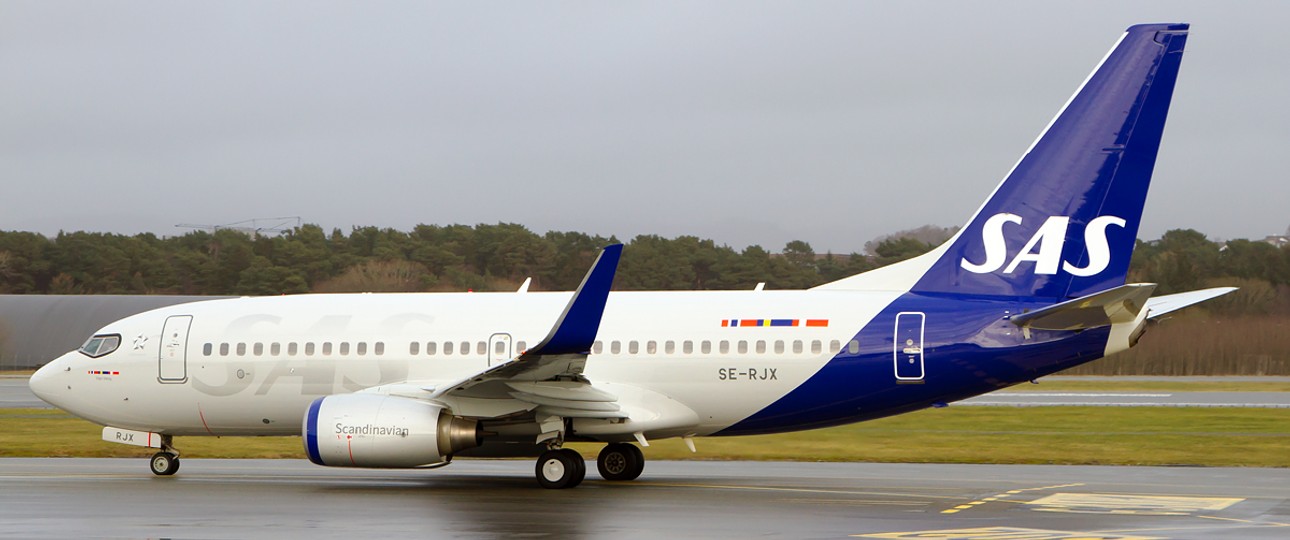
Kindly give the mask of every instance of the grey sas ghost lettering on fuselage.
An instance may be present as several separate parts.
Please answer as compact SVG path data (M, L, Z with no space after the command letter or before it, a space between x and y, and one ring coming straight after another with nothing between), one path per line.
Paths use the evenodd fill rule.
M301 395L325 395L357 391L374 386L407 380L410 368L407 359L378 358L374 361L346 362L344 375L338 372L340 358L332 357L302 356L291 358L283 358L270 362L258 362L252 357L225 357L215 364L224 366L224 370L210 369L203 363L192 373L191 380L193 389L203 394L216 397L225 397L239 394L255 386L255 395L265 395L276 386L297 386ZM219 336L253 335L254 327L264 325L273 327L261 331L266 335L281 335L282 317L265 314L254 314L240 317L230 322ZM328 335L345 336L353 316L346 315L327 315L315 322L304 335L313 336ZM394 335L401 333L410 322L433 325L434 317L422 314L407 313L389 316L379 326ZM210 380L216 371L223 371L222 381ZM297 378L300 384L292 385L278 383Z

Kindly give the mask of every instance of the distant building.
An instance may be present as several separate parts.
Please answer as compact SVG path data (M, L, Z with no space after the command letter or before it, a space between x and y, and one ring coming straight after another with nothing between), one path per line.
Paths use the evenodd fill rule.
M1284 247L1290 243L1290 236L1282 235L1272 235L1264 238L1263 241L1272 245L1278 248Z

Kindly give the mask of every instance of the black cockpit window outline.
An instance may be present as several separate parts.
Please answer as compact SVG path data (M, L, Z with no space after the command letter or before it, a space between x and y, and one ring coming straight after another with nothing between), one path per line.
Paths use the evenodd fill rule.
M121 342L121 338L120 334L102 334L93 336L77 351L91 358L98 358L104 356L113 352L119 348Z

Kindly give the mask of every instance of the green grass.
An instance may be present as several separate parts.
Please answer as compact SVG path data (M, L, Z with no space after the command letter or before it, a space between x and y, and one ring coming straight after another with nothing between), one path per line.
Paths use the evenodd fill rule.
M1126 392L1290 392L1290 381L1215 381L1191 379L1176 381L1131 381L1117 380L1112 377L1090 377L1089 380L1075 380L1065 379L1055 380L1041 379L1039 384L1021 384L1002 390L1008 392L1101 391Z
M843 427L778 435L696 439L699 454L691 454L679 440L656 441L644 451L649 459L761 460L1053 464L1179 465L1290 467L1290 409L1049 407L1017 408L952 407L925 411ZM100 441L100 427L58 411L23 409L0 410L0 457L36 456L115 457L144 457L154 450ZM303 458L299 437L177 437L176 443L186 457L229 458ZM578 443L570 445L592 458L601 445Z

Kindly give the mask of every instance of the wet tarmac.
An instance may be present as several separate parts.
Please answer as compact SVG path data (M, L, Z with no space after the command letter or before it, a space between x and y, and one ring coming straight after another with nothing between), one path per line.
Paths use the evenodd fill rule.
M603 482L593 474L577 489L554 491L537 488L530 461L462 460L444 469L428 471L382 471L321 468L299 460L185 460L178 476L154 478L143 459L12 459L0 459L0 537L80 537L195 538L330 537L617 538L915 538L1008 539L1135 538L1290 538L1290 470L1279 469L721 462L650 462L640 480L624 483Z

